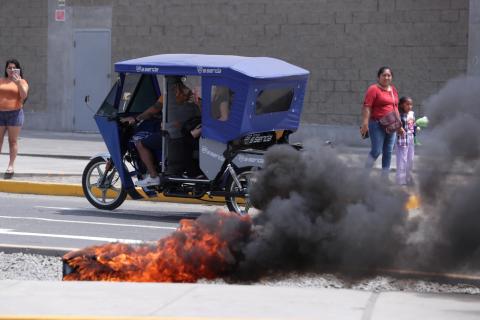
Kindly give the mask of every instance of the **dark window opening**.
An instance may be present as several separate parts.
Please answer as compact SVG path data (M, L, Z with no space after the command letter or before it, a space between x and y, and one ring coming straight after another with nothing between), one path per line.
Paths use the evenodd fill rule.
M290 88L279 88L277 89L267 89L261 90L257 97L256 102L256 106L255 113L258 115L268 113L288 111L291 105L293 98L294 94L294 90Z
M122 92L121 94L118 113L122 113L126 112L131 99L132 99L134 91L139 81L141 75L139 74L127 74L124 79Z
M133 113L140 113L144 111L154 104L155 104L158 99L157 93L154 86L154 77L150 75L143 75L141 78L139 83L135 91L134 96L130 102L130 106L128 108L128 112Z
M117 115L117 110L115 107L115 102L118 90L119 90L120 80L118 80L111 89L109 93L98 110L96 114L100 116L104 116L108 117Z

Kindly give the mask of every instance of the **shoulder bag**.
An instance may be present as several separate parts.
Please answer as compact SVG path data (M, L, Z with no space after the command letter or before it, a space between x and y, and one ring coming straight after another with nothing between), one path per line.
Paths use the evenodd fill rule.
M397 109L395 98L393 93L393 89L392 87L390 92L392 97L394 108L394 110L379 119L379 122L382 127L386 132L388 134L390 134L397 131L402 125Z

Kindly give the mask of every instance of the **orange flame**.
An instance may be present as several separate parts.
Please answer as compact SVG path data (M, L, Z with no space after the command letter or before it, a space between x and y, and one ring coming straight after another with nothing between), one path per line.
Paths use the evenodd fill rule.
M251 230L251 221L249 217L241 217L233 213L218 211L214 214L204 214L196 220L181 220L179 228L171 235L158 241L153 245L144 244L135 246L119 243L108 244L101 246L94 246L66 254L63 258L64 262L72 269L72 273L64 275L64 280L94 280L117 281L154 282L195 282L199 279L214 279L227 273L233 269L237 261L236 256L239 244L250 236Z

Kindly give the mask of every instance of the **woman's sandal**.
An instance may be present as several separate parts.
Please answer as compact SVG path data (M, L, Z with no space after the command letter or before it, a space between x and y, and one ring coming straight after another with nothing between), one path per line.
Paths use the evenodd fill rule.
M7 170L4 174L4 179L11 179L13 177L14 173L14 171L12 170Z

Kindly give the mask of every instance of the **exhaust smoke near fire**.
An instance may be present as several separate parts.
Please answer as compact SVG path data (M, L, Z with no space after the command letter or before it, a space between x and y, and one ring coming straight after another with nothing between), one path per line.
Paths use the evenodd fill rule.
M266 154L265 168L259 171L250 193L252 203L262 211L252 219L224 213L205 214L194 221L182 220L179 230L153 245L131 246L116 244L89 248L66 255L63 260L76 272L65 276L65 280L170 281L179 282L194 282L201 279L254 280L273 273L334 270L352 274L363 273L380 268L414 268L426 271L455 271L480 267L480 164L480 89L480 78L462 77L451 81L425 103L426 114L430 121L430 127L422 138L422 147L417 149L421 160L416 162L414 171L419 181L416 191L422 203L421 215L411 216L405 206L409 195L404 189L394 186L376 173L345 162L332 147L309 144L300 152L287 145L272 147Z

